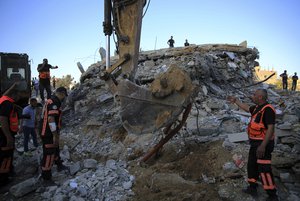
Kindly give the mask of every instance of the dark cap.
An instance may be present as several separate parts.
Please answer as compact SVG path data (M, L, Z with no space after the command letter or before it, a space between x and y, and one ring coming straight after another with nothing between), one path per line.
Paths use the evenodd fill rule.
M67 89L64 87L58 87L56 90L56 92L64 93L66 97L67 95L68 97Z

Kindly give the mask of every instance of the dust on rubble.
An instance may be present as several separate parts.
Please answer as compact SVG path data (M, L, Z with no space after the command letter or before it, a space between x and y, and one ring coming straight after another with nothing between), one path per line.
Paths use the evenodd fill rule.
M132 174L136 176L136 182L133 188L135 193L134 200L182 200L221 200L218 195L217 183L221 182L221 178L223 171L222 167L225 162L231 160L231 156L230 152L224 149L220 140L215 142L210 142L206 144L192 144L188 146L189 150L185 152L186 153L177 157L179 158L174 158L174 155L178 150L174 147L168 150L163 150L158 158L154 159L143 165L134 164L130 170ZM204 182L202 176L216 178L216 183Z

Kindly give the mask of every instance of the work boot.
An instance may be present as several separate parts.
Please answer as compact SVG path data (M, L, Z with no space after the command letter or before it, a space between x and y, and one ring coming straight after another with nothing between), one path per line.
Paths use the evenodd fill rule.
M4 187L5 186L11 182L12 181L8 178L3 178L5 179L1 178L0 183L0 188Z
M279 201L279 199L277 195L269 195L266 200L267 201Z
M57 186L57 184L51 179L53 178L47 179L49 178L45 179L42 177L40 177L38 181L39 185L43 187Z
M258 196L257 189L256 187L252 186L248 186L248 187L242 190L242 192L250 195L254 197L257 197Z
M57 172L60 172L65 170L69 170L69 167L66 166L61 163L57 165Z
M272 190L267 190L267 194L269 195L267 199L265 200L270 201L278 201L279 199L277 195L277 193L276 189Z

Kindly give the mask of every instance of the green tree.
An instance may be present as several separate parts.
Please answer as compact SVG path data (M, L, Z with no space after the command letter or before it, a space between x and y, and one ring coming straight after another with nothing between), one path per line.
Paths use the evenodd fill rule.
M74 78L72 76L68 74L69 75L63 76L61 77L63 78L56 78L56 87L66 87L68 89L74 85L74 80L73 82Z

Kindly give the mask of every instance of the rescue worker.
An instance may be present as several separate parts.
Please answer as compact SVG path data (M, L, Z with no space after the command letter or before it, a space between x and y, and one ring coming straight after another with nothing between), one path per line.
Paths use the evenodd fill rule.
M51 180L52 177L51 170L54 162L57 166L57 171L67 170L68 168L62 164L62 161L60 157L59 142L59 137L61 125L61 118L62 114L61 109L61 105L64 100L68 94L66 88L60 87L56 89L56 90L54 95L49 98L45 103L42 114L43 117L42 122L41 133L41 137L43 145L42 173L42 178L45 180Z
M292 78L292 91L295 91L297 87L297 83L298 77L296 72L295 72L293 77Z
M185 47L190 45L187 39L186 38L184 45Z
M47 98L48 100L51 96L51 92L50 75L50 69L56 69L59 67L55 66L55 67L49 64L48 65L48 61L45 57L43 60L43 63L38 65L37 70L39 73L39 84L40 96L43 103L44 101L44 90L46 89L47 94Z
M174 46L175 41L174 40L172 35L171 37L168 41L167 43L169 46L169 48L173 48Z
M257 105L250 106L247 104L242 102L235 97L231 96L227 97L227 100L238 105L242 109L246 111L251 113L251 118L250 122L248 126L248 133L250 144L250 148L249 152L247 168L248 176L248 180L249 186L242 191L253 196L257 196L257 181L260 177L263 187L269 196L266 200L278 200L276 189L271 167L271 154L274 148L274 139L275 115L276 115L274 107L267 102L268 95L266 89L257 89L252 97L252 101Z
M280 74L280 77L282 77L282 86L284 90L287 90L288 86L288 82L286 81L288 81L288 77L287 72L288 71L284 70L284 73Z
M6 185L9 181L9 176L13 171L13 157L15 142L15 135L18 131L19 126L18 123L19 118L18 116L17 107L15 104L19 99L25 97L27 84L21 83L14 83L3 95L0 99L0 187Z

